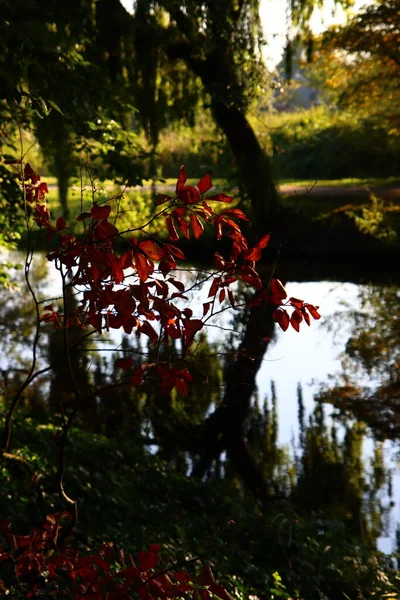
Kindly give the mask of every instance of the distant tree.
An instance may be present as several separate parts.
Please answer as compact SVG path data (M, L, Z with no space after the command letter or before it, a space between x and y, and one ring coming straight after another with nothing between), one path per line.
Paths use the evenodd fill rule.
M312 73L330 99L335 101L342 107L383 122L394 133L399 128L400 118L400 6L398 0L379 0L352 17L344 26L330 28L318 41Z

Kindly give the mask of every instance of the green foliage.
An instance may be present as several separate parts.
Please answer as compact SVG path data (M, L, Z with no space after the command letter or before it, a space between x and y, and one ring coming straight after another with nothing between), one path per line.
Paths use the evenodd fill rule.
M353 219L358 229L364 234L366 234L381 240L391 241L396 239L397 235L395 230L385 224L385 219L384 202L372 193L370 199L370 206L362 207L360 215L350 211L345 213Z
M133 551L148 547L148 540L161 543L173 561L185 554L188 559L195 556L216 562L214 569L219 579L241 600L252 594L259 596L272 595L276 598L316 598L315 587L332 600L343 598L343 593L354 599L360 590L365 598L380 597L386 593L397 594L396 573L389 558L363 546L350 536L344 524L329 518L319 511L303 516L286 503L271 504L262 516L254 498L234 492L229 484L222 482L209 484L187 479L122 435L111 439L75 430L67 445L69 464L66 475L66 485L81 503L80 522L77 533L83 545L112 540ZM19 460L3 460L0 472L2 491L0 510L2 515L13 520L17 531L25 531L27 526L37 525L42 519L43 510L57 510L62 507L53 485L58 444L57 426L25 413L20 427L15 432L14 453L29 462L30 470Z
M360 120L349 113L331 112L323 106L285 115L285 113L263 118L268 134L264 133L264 142L272 151L277 178L283 179L333 179L349 177L378 177L398 175L400 168L399 158L400 140L399 136L388 136L386 127L368 119Z

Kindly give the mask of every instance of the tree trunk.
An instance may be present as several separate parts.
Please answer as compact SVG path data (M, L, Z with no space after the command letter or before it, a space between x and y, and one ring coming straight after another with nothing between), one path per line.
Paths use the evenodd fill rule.
M274 332L274 324L271 315L274 308L270 305L263 304L251 310L245 333L237 354L237 358L230 367L226 375L224 399L222 405L209 417L204 426L203 435L204 442L202 455L193 468L192 475L202 478L222 449L226 449L229 457L233 462L246 487L264 501L268 499L268 488L260 469L252 457L244 437L244 424L249 411L251 400L256 388L256 377L270 340Z
M251 126L243 112L234 106L228 106L220 102L214 105L215 120L224 132L237 162L240 173L252 205L252 234L258 238L268 231L268 219L278 206L278 196L272 176L270 159L261 147Z
M235 73L224 46L214 47L211 53L204 58L197 57L191 44L179 43L166 49L170 59L183 59L202 82L211 99L213 112L216 122L225 134L237 162L241 177L252 205L252 222L247 236L251 244L271 230L273 217L278 208L278 196L273 180L270 159L260 145L254 132L243 111L230 96L230 92L235 86ZM241 343L237 356L227 375L223 404L207 420L200 435L202 446L201 456L191 474L202 477L222 450L226 449L245 485L262 500L268 499L268 488L261 471L251 455L244 438L244 426L256 385L256 376L274 329L274 324L271 317L273 307L264 304L251 310L244 337ZM190 27L186 17L179 9L172 14L181 31L187 31L190 40ZM263 286L268 287L269 276L264 274ZM227 91L226 98L221 98L220 92L223 88Z

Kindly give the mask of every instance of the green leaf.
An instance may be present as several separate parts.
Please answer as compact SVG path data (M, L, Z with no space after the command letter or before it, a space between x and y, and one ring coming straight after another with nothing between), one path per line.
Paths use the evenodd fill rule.
M47 100L48 103L51 107L62 115L63 115L63 113L59 106L53 101L51 100Z

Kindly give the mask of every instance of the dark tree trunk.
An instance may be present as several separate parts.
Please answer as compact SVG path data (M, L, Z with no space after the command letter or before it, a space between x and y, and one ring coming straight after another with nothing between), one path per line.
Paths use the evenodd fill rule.
M225 449L234 464L246 487L264 501L268 499L268 488L260 470L254 460L246 443L244 435L244 424L249 411L251 400L256 388L256 377L269 342L274 332L274 324L271 317L273 308L269 305L264 304L251 310L245 333L238 352L237 358L227 371L223 403L207 420L204 427L204 440L202 453L192 472L192 476L203 477L221 451Z
M167 48L169 57L183 59L192 70L202 81L204 88L210 95L213 112L216 122L225 134L237 163L242 180L252 205L252 223L247 236L251 243L271 230L273 217L278 208L278 196L273 179L270 159L261 147L253 130L238 102L229 97L230 90L234 88L236 79L233 65L224 46L214 47L212 53L202 58L195 55L191 44L180 43ZM227 376L223 404L207 420L200 435L201 453L198 461L193 470L193 475L203 477L224 448L247 488L263 500L268 499L268 488L261 472L251 454L244 437L244 424L249 411L251 399L256 388L256 376L274 329L271 306L262 305L251 310L245 333L235 361L230 368ZM178 9L172 12L179 29L190 39L190 27L187 17ZM269 277L265 273L263 284L268 287ZM226 98L221 96L220 91L226 89Z
M69 216L68 197L69 179L73 174L74 168L73 145L71 139L71 131L63 116L53 110L46 118L38 121L36 125L36 131L45 161L49 166L51 173L58 179L59 200L63 216L67 221Z
M223 103L217 103L214 107L215 120L224 132L237 162L241 176L252 204L252 233L258 238L268 231L268 219L278 206L278 196L272 176L271 166L269 158L261 147L251 126L243 112L234 106L227 106Z

